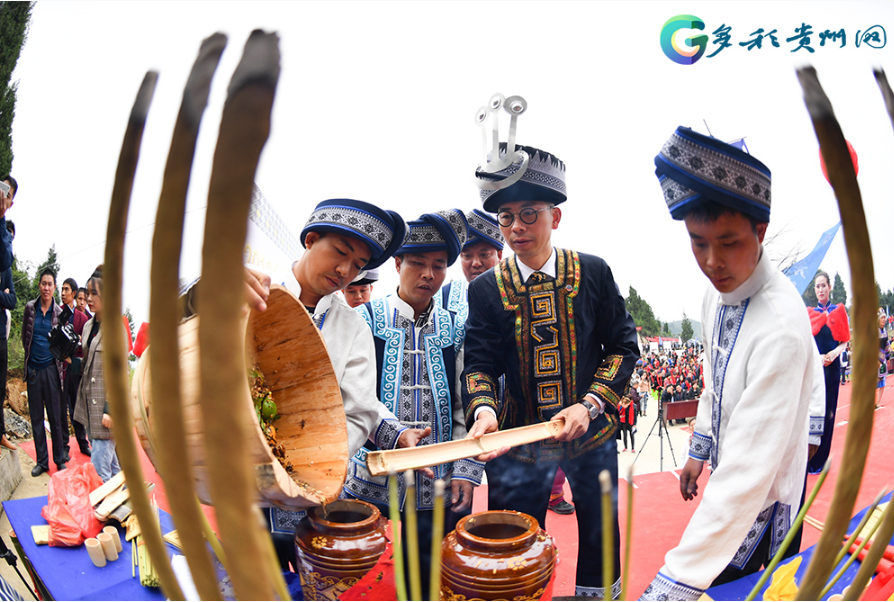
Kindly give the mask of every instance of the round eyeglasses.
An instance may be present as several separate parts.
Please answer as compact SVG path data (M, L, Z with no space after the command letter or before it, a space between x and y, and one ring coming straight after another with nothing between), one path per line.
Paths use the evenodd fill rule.
M546 207L539 209L534 209L529 207L524 209L517 213L513 213L508 211L503 211L498 214L498 221L502 227L509 227L514 223L516 215L524 224L530 225L535 223L538 217L538 213L547 210L552 209L552 207Z

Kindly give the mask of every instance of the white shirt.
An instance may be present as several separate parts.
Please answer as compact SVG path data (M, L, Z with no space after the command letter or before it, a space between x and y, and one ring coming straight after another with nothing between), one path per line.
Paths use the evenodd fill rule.
M361 448L366 440L377 433L384 434L385 429L379 429L381 422L391 420L395 426L399 424L395 416L378 400L376 392L376 358L373 337L364 319L346 303L341 296L333 293L321 298L314 309L314 320L319 326L341 391L347 423L349 459ZM290 269L282 280L285 287L300 298L301 286ZM371 439L383 449L387 447L382 441ZM387 440L398 441L392 431ZM397 433L407 429L398 426Z
M642 599L657 599L663 594L677 600L697 599L734 557L761 511L779 502L792 506L792 521L804 486L807 459L809 410L817 399L824 404L824 386L808 316L800 296L787 278L773 266L765 252L751 276L734 291L721 294L712 287L706 293L702 311L705 346L705 391L700 399L694 438L710 439L716 448L717 463L679 545L667 553L664 565ZM745 306L738 333L726 349L716 345L717 316L736 315ZM714 390L714 367L723 370L722 390Z

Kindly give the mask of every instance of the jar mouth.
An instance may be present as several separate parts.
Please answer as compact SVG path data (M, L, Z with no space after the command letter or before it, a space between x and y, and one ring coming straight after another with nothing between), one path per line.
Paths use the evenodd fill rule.
M308 514L308 519L315 527L340 532L347 532L367 528L373 528L378 524L380 517L380 511L371 504L358 500L338 500L326 505L313 508Z
M495 552L512 550L529 544L536 536L540 528L538 522L531 516L516 511L489 511L465 517L458 522L456 529L456 537L467 547Z

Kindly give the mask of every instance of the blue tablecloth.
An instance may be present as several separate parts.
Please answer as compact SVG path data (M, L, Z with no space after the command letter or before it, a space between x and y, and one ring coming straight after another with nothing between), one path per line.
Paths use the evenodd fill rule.
M84 546L72 547L53 547L35 544L31 532L31 525L47 525L46 521L41 515L41 509L48 504L47 496L2 502L4 509L24 551L36 571L55 600L166 600L160 588L147 588L140 585L139 575L132 577L132 568L130 542L124 541L123 531L121 535L123 548L118 560L108 563L104 568L98 568L93 565ZM160 520L163 532L173 530L171 516L160 510ZM168 546L169 554L174 552L174 547Z
M160 588L147 588L140 585L138 571L136 577L132 577L130 542L124 541L124 533L120 530L123 548L118 560L100 568L94 566L83 545L74 548L39 546L35 544L31 532L31 525L47 525L46 520L41 515L42 508L48 504L48 497L38 497L3 502L3 507L27 557L55 600L167 600ZM286 572L284 578L293 600L303 600L300 580L297 574ZM174 529L172 518L167 512L159 509L159 518L163 534ZM223 567L215 561L219 580L226 576ZM169 556L181 552L170 545L166 545ZM232 600L232 595L225 595L225 599Z
M762 571L745 577L736 581L708 589L706 594L715 600L744 600L761 577L764 571ZM859 562L854 562L826 595L826 599L833 594L839 594L851 583L860 567ZM800 584L806 572L816 546L812 546L798 555L804 558L796 574L796 583ZM851 520L848 529L848 534L854 531L869 508L865 508ZM764 591L771 585L772 576L755 599L762 600ZM834 576L847 560L847 555L829 576ZM888 494L882 501L882 503L891 501L892 494ZM787 564L795 559L793 557L783 562ZM809 529L814 527L804 526Z

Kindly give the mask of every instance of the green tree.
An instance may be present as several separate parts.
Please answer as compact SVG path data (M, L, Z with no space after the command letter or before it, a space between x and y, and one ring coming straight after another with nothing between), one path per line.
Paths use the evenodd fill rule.
M654 313L649 303L640 297L635 289L631 286L629 289L629 295L625 301L627 309L637 326L641 327L643 336L657 336L661 331L661 325L654 315Z
M671 333L669 328L669 324L666 322L664 322L663 327L662 334L670 337Z
M846 306L847 300L847 294L840 275L836 272L834 278L834 282L831 293L831 302L834 304L841 304Z
M137 332L134 318L131 311L129 307L125 307L124 314L128 322L130 330L130 335L133 340L136 336ZM134 362L138 359L132 351L129 355L129 361Z
M681 327L681 339L683 343L693 338L694 332L692 325L684 310L683 317Z
M18 82L11 82L12 75L26 40L33 6L33 2L0 2L0 176L11 172L13 159L12 138L12 124L14 119Z

